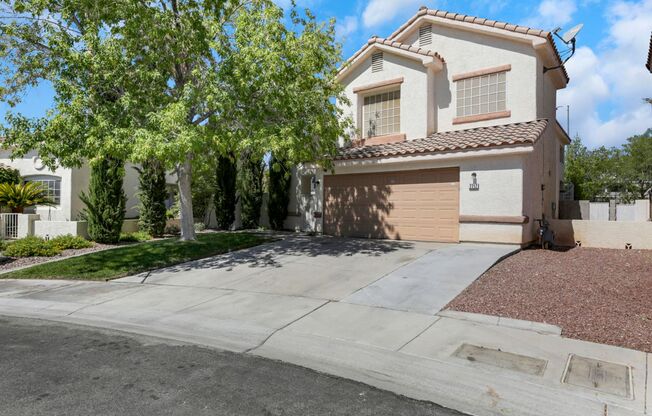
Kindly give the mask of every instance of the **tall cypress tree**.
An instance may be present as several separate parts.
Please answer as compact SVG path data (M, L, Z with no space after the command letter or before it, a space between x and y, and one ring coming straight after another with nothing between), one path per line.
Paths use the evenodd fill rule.
M139 197L140 201L139 222L139 229L155 237L161 237L164 233L166 222L166 207L165 202L167 198L168 194L166 187L165 170L162 163L158 160L152 159L143 163L141 168L135 168L139 173Z
M263 193L263 185L264 165L262 159L246 151L242 157L238 174L238 191L241 203L241 217L242 227L248 229L257 228L259 224L260 213L262 205Z
M290 195L291 177L291 173L287 163L284 159L272 155L270 162L269 177L269 192L268 215L271 228L275 230L282 230L286 218L288 214L288 206Z
M217 223L219 228L229 230L235 220L236 198L236 189L237 167L234 153L233 154L221 155L217 158L216 177L216 185L214 199L214 203Z
M112 157L106 157L99 161L92 163L88 194L82 192L79 197L86 205L85 213L88 223L88 233L92 240L101 243L114 243L118 242L125 215L126 196L123 190L124 166L123 161Z

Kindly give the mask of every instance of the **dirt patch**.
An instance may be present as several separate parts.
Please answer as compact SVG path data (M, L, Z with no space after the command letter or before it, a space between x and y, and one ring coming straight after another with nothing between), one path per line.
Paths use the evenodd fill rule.
M588 248L575 248L565 251L539 250L535 249L525 250L504 260L485 273L456 298L446 306L451 309L547 323L561 326L564 336L595 342L620 346L652 353L652 250L623 250Z

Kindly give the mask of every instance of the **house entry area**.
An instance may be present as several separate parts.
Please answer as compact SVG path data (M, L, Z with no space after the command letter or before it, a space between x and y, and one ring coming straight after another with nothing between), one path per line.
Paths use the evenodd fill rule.
M324 233L332 235L341 236L426 241L459 242L459 168L454 168L433 169L374 173L332 175L324 175Z

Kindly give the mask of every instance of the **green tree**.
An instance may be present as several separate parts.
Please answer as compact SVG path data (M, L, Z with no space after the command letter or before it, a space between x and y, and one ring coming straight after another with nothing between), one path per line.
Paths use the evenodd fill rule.
M168 196L166 185L166 173L162 163L157 160L152 159L142 163L141 168L136 168L139 174L139 198L140 202L139 217L139 230L143 231L154 237L161 237L164 233L166 222L166 207L165 202Z
M0 184L8 183L11 184L19 184L22 179L18 170L8 166L0 165Z
M585 200L594 200L598 197L606 197L605 192L614 191L621 185L622 177L619 172L619 157L620 153L617 149L602 147L591 150L587 149L583 144L579 136L576 136L566 150L566 155L564 167L565 171L564 176L566 181L573 183L574 187L575 198Z
M123 189L124 167L123 162L118 159L108 157L91 164L90 180L88 193L82 192L79 197L86 206L84 215L88 222L88 233L92 240L101 243L118 243L125 214L126 197Z
M236 190L237 166L234 153L222 155L218 156L215 177L215 183L214 204L218 228L226 230L230 229L235 220L235 212L237 200L236 197Z
M288 205L290 196L291 176L291 170L286 162L283 158L279 158L272 155L269 165L269 191L268 212L270 227L275 230L282 230L286 218L288 214Z
M151 158L167 162L165 168L175 170L178 178L182 239L194 239L192 195L192 161L210 149L225 149L224 142L235 143L234 152L250 149L258 154L281 150L292 161L316 161L327 165L339 139L350 125L350 120L342 117L336 102L346 100L341 86L335 81L340 63L340 47L335 41L334 21L319 24L308 10L303 15L292 9L287 16L269 0L162 0L158 2L54 0L0 0L5 9L0 24L0 86L0 99L14 106L26 90L43 82L50 82L55 92L54 105L44 118L30 119L18 113L6 114L5 146L12 146L17 157L35 149L48 166L79 166L87 160L109 157L140 163Z
M635 199L645 198L645 192L652 187L652 127L645 132L645 133L628 138L626 143L623 146L622 164L621 168L624 179L626 190L630 198Z
M241 157L237 180L238 192L241 204L241 219L242 227L246 229L258 228L263 198L263 189L264 163L262 158L246 151Z

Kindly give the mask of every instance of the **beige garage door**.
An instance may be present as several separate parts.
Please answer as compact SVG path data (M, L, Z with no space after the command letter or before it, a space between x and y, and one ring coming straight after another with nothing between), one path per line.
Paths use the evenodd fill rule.
M459 241L459 170L454 168L363 174L329 175L324 177L324 230L326 234L345 236L431 241L454 242Z

